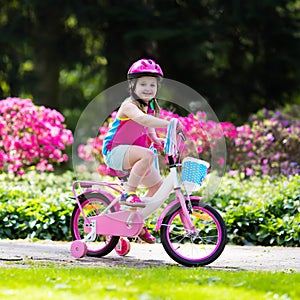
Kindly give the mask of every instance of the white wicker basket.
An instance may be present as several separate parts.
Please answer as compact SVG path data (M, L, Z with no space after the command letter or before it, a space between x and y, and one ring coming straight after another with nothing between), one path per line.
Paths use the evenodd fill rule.
M190 194L197 191L201 187L203 179L204 179L207 174L207 171L209 167L210 166L208 162L198 159L190 157L187 157L183 159L182 164L182 170L181 177L182 185L189 195Z

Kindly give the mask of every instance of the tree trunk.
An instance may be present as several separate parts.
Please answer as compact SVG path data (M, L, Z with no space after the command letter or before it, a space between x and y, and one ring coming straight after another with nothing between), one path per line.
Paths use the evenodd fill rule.
M37 86L33 87L34 95L34 100L36 104L43 105L55 109L59 109L58 93L59 93L59 67L60 65L58 60L52 58L52 54L50 49L44 48L39 52L37 51L35 55L35 71L37 78Z
M59 102L58 98L59 90L59 75L61 59L60 58L62 49L60 49L59 44L63 30L61 26L59 12L56 10L44 11L46 10L39 10L36 15L37 21L35 31L33 47L34 51L34 70L35 72L37 85L33 87L33 94L35 103L59 110Z

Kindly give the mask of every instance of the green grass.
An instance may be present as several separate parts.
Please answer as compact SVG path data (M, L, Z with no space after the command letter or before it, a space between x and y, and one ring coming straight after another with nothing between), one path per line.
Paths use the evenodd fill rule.
M240 299L256 299L300 299L300 273L231 271L211 270L200 268L191 269L178 267L161 267L137 269L129 268L69 268L48 266L44 267L33 266L29 268L0 268L0 299L7 299L37 300L50 299L73 299L139 299L143 300L152 299L209 299Z

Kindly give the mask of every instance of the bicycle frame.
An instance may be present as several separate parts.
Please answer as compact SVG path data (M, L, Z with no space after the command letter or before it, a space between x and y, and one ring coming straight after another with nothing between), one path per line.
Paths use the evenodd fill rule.
M183 213L186 218L183 218L183 223L186 229L190 230L194 230L194 226L189 217L189 213L185 201L185 199L181 191L181 188L178 179L178 175L176 167L180 165L170 167L170 172L164 181L162 185L155 194L154 196L150 197L140 197L145 203L146 201L146 206L141 212L144 220L149 216L155 211L165 202L172 191L175 190L176 195L176 199L167 205L167 206L162 212L159 217L157 222L156 229L158 231L162 225L162 221L165 216L170 209L179 202L183 210Z
M176 199L167 205L159 216L156 228L157 232L159 230L162 224L162 220L170 209L179 203L183 210L182 222L187 231L194 231L194 226L190 219L184 196L183 196L179 182L177 169L178 165L173 164L170 168L170 172L165 179L163 183L156 193L151 197L140 197L146 204L146 208L139 208L136 210L130 212L120 211L120 203L119 203L123 189L120 183L115 183L91 181L76 181L73 183L72 190L85 221L86 227L86 231L89 233L87 239L92 239L95 235L96 231L100 231L107 234L112 234L110 226L104 225L109 223L113 219L118 221L119 232L122 231L122 236L134 236L139 233L139 227L141 227L145 219L158 209L168 198L171 192L175 191L176 195ZM81 196L76 194L76 185L79 185L86 188L85 192L99 192L108 198L111 202L99 216L90 218L86 217L80 203L79 198ZM107 187L120 194L120 196L115 197L105 189L99 187ZM112 207L114 207L118 213L106 213ZM120 228L122 222L125 224L125 228ZM136 229L131 227L136 224L138 224ZM105 226L109 227L109 231L106 230ZM97 223L100 219L100 216L103 220ZM98 186L95 190L94 186ZM130 226L127 226L129 221Z

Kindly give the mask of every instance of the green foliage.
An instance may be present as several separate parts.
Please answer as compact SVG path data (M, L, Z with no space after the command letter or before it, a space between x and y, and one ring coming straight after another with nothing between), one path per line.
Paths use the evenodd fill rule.
M300 246L300 176L296 175L291 177L285 177L273 178L268 176L260 177L252 177L248 179L242 179L238 177L228 177L224 179L220 188L217 194L212 201L212 205L216 207L223 213L228 231L229 242L241 245L296 246Z
M226 222L229 242L234 244L243 245L288 246L300 246L300 174L290 177L273 178L268 176L244 179L237 176L233 177L225 176L217 193L210 204L221 212ZM0 238L16 239L21 238L32 238L58 240L70 240L69 226L71 213L76 202L68 198L71 194L71 183L75 179L70 171L60 175L31 172L21 178L8 176L4 174L0 175ZM159 211L147 220L147 225L151 232L158 237L155 227ZM175 196L172 193L171 198Z
M65 240L70 238L70 233L69 226L71 213L75 202L67 198L70 194L70 186L73 179L72 174L68 172L61 176L45 173L39 174L35 172L30 172L21 178L15 177L10 177L4 174L0 175L0 238L18 239L19 238L32 238L58 240Z
M251 112L256 111L262 106L272 108L287 102L299 101L299 67L300 63L299 14L299 0L278 1L274 0L262 1L222 1L218 0L196 1L163 1L159 0L147 1L130 0L116 1L89 1L77 0L76 5L69 1L46 0L42 1L15 1L2 1L0 15L0 98L12 96L33 97L49 107L62 109L83 108L93 95L98 94L104 85L108 87L125 80L126 72L131 62L141 57L151 57L157 59L162 66L167 77L183 82L199 92L208 99L220 118L243 122Z
M285 177L273 178L269 176L259 177L254 176L248 179L237 176L231 177L226 175L223 179L221 184L216 194L209 204L218 210L224 218L227 228L228 242L232 244L243 245L284 246L300 246L300 175ZM157 215L152 215L147 221L148 228L153 231L158 239L160 234L154 231L156 225Z

